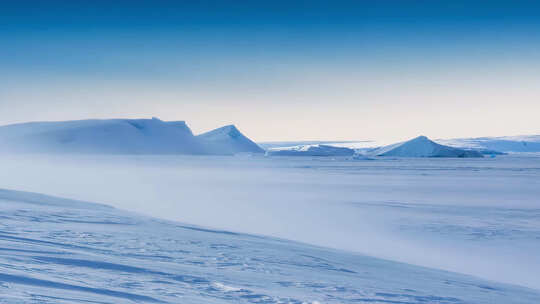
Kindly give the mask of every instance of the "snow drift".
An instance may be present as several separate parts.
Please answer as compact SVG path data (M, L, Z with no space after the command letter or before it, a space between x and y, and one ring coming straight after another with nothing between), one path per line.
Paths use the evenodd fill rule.
M264 150L262 149L254 142L241 133L234 125L228 125L196 136L209 154L226 154L249 153L264 153Z
M36 122L17 124L0 127L0 152L29 153L75 153L98 154L231 154L241 152L264 152L258 146L242 134L233 126L227 126L195 137L184 121L175 121L165 122L153 117L152 119L117 119L65 121L59 122Z
M480 152L473 150L468 150L456 148L435 143L423 135L407 141L394 144L376 149L369 153L378 156L410 157L461 157L459 158L468 157L484 157Z
M352 156L355 152L354 150L349 148L343 147L339 147L327 145L318 144L316 145L307 145L291 147L283 148L275 148L267 150L267 155L274 156Z

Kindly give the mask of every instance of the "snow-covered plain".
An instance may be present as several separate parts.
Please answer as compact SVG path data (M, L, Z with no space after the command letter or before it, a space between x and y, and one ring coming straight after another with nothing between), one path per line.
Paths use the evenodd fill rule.
M45 296L94 299L96 295L111 298L138 300L137 294L175 303L223 301L238 302L287 302L288 298L302 301L380 303L536 303L540 282L540 158L536 156L505 155L492 158L465 159L417 158L378 158L367 160L334 157L192 156L158 155L3 155L0 161L0 184L2 188L28 191L105 204L159 218L209 227L198 230L109 208L85 208L79 203L30 204L19 202L22 194L8 195L3 191L2 211L0 291L8 303L17 303L18 298L36 302L62 302ZM247 236L242 233L275 237L336 249L332 250L264 237ZM221 268L217 264L224 254L226 263L234 256L234 265ZM182 282L171 278L181 274L194 282ZM216 233L210 230L231 231L240 234ZM317 261L326 267L305 266ZM471 275L477 278L448 273L441 270ZM501 283L525 286L533 290L509 286ZM333 271L327 267L351 271ZM411 264L405 265L376 258Z
M540 299L540 292L525 288L487 281L464 275L383 260L375 258L273 238L198 227L142 216L101 205L28 193L0 189L0 303L402 303L537 303Z

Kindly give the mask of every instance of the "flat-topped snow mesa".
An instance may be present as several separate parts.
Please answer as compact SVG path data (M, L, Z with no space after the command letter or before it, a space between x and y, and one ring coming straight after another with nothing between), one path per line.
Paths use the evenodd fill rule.
M468 150L456 148L439 144L432 141L425 136L420 136L410 140L390 145L379 148L374 150L369 153L370 155L381 156L408 157L457 157L461 158L468 157L484 157L480 152L473 150Z
M201 154L205 151L184 121L165 122L155 118L150 119L99 119L53 122L36 122L17 124L0 127L0 149L4 152L42 153L79 153L102 154Z
M226 154L249 153L264 153L264 150L261 148L254 142L241 133L234 125L229 125L201 134L197 136L204 148L212 154Z
M150 119L98 119L52 122L34 122L0 126L0 152L27 153L71 153L94 154L194 154L217 155L232 154L242 152L251 152L264 153L262 149L242 134L233 126L227 126L195 137L185 121L163 121L156 118Z
M343 147L339 147L328 145L317 144L315 145L305 145L283 148L273 148L268 150L266 155L275 156L352 156L355 152L354 150L349 148Z

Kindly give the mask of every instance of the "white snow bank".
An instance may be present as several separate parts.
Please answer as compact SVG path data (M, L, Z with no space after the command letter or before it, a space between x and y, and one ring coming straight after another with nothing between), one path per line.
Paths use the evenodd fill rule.
M424 136L420 136L410 140L375 149L368 154L379 156L412 157L483 157L480 152L472 150L466 150L438 144Z

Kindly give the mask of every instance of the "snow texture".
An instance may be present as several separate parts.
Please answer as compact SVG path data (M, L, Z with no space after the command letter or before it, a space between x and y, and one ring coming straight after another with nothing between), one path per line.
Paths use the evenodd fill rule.
M187 225L141 216L101 205L90 204L37 194L1 190L0 198L0 303L298 303L394 303L398 304L431 303L452 304L481 303L540 303L540 293L530 289L482 280L469 276L389 261L285 240Z

